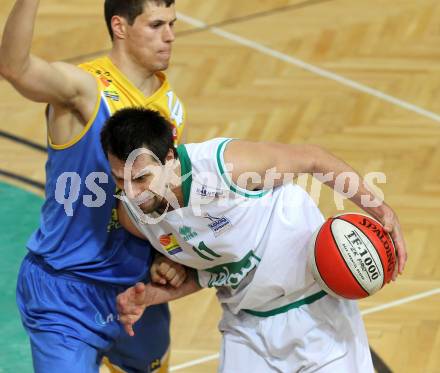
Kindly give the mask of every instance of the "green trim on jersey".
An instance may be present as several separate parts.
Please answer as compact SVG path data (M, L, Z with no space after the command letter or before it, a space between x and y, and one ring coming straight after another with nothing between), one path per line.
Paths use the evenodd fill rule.
M187 207L189 203L190 195L192 180L192 167L191 162L186 149L184 145L182 144L177 147L177 151L179 159L181 166L181 177L184 178L182 185L182 190L184 202L184 207Z
M239 286L242 280L259 265L261 258L259 257L251 250L247 255L237 262L224 263L208 269L204 269L204 271L208 272L212 275L208 281L208 287L217 287L226 286L235 289Z
M197 269L193 269L194 275L194 277L195 281L199 288L203 289L203 287L200 282L199 274Z
M255 311L251 310L243 309L243 311L254 316L263 317L268 317L287 312L292 309L298 308L304 305L313 303L318 300L324 297L324 296L328 294L324 291L319 292L311 295L305 298L287 305L268 311Z
M218 146L217 151L217 164L219 172L223 180L229 188L233 192L247 198L258 198L262 197L267 194L270 190L255 191L251 191L241 188L234 183L231 179L229 175L225 171L226 167L224 163L224 151L227 144L234 139L226 139Z

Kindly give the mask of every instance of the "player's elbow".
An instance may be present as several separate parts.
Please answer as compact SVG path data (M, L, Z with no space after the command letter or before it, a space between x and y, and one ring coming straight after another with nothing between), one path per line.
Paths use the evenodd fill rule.
M11 67L8 63L6 63L2 57L1 53L0 55L0 76L4 78L5 80L12 81L16 80L18 75L16 72L17 71Z
M10 58L4 49L0 45L0 75L6 80L12 83L18 81L23 74L27 67L27 63L18 63Z
M322 160L325 156L326 152L321 146L312 144L302 144L300 145L295 145L293 149L293 159L297 158L301 158L300 165L300 171L307 173L315 173L320 171L320 167Z
M0 76L4 78L4 79L8 79L8 77L10 74L10 69L7 63L4 51L3 50L0 45Z
M1 64L0 65L0 76L6 80L10 82L12 82L16 80L17 78L17 74L15 74L13 69L9 68L7 65Z
M308 149L307 150L309 154L311 173L320 173L325 171L327 169L323 166L327 164L329 159L334 157L326 149L318 145L307 145Z

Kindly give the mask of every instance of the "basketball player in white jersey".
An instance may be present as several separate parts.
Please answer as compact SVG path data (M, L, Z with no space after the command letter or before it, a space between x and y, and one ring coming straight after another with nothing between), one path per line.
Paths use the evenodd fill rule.
M123 222L133 233L145 236L157 250L171 259L194 269L194 275L179 289L168 290L150 285L139 284L118 296L120 316L129 334L133 335L132 325L140 317L146 306L193 292L200 287L215 287L224 312L219 326L223 336L220 371L226 373L259 372L351 372L374 372L364 326L356 302L335 298L322 291L307 268L307 242L324 220L319 210L305 191L292 183L283 184L283 179L267 171L275 169L279 174L315 172L326 174L333 171L335 178L343 172L357 173L349 166L317 146L256 143L222 138L173 148L171 126L158 113L143 109L124 109L109 119L101 134L101 139L117 185L125 191L124 206L133 225ZM398 272L402 273L406 260L406 249L398 220L392 209L377 198L360 182L359 191L350 199L381 222L394 239L399 257ZM334 188L334 181L327 184Z

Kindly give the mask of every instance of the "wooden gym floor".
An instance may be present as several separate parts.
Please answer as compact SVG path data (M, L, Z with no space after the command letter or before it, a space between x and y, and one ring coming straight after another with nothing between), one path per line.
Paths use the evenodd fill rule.
M376 295L360 302L371 346L386 366L394 372L440 372L440 195L440 2L431 0L209 0L177 0L179 19L172 66L168 73L175 90L186 104L188 115L188 143L219 136L291 143L303 142L320 144L346 160L362 174L374 171L386 173L386 184L379 184L388 202L399 214L409 249L409 261L404 275ZM43 117L44 106L24 100L4 81L0 79L0 181L40 196L45 177L44 173L46 134ZM102 2L86 0L41 0L32 52L44 58L78 63L106 52L110 47L102 15ZM220 341L216 327L220 314L213 291L204 291L172 304L173 320L172 371L199 373L215 372ZM0 371L18 371L13 364L27 364L23 371L31 371L28 350L15 352L7 354L0 352ZM16 272L0 272L1 283L8 297L1 303L14 310L13 290ZM338 212L331 192L324 190L318 203L327 216ZM17 333L17 340L26 341L15 312L14 331L1 318L0 333ZM0 24L2 29L13 0L0 0ZM2 216L12 208L4 188L0 190ZM4 256L17 255L16 266L25 252L24 245L19 253L3 250ZM38 220L37 209L33 212L34 220L26 235L33 229ZM27 236L6 232L24 243ZM345 211L356 210L352 204L345 202ZM17 214L17 227L22 223Z

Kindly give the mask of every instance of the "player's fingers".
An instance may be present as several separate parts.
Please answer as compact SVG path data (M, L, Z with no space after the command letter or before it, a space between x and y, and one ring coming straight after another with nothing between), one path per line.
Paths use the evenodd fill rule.
M185 268L183 266L178 269L177 273L179 277L179 278L183 278L183 280L185 280L187 276L187 272Z
M395 231L393 232L389 232L395 249L396 259L396 260L393 272L392 277L391 276L392 281L396 281L398 275L399 261L399 252L398 245L396 241L396 233Z
M135 289L136 288L132 287L128 289L123 293L124 295L124 301L122 304L122 309L124 312L128 312L129 309L135 304L136 300L136 294Z
M135 292L134 287L129 287L131 288L126 289L123 294L125 295L126 302L127 304L134 300L135 294Z
M187 274L185 270L183 269L177 271L176 276L169 282L171 286L177 288L181 286L185 280L187 276Z
M399 265L399 258L397 253L397 249L396 251L396 261L392 275L392 281L396 281L397 277L399 272L398 273Z
M393 230L393 226L392 222L388 221L386 221L384 225L384 229L387 233L391 233Z
M384 229L387 233L391 233L393 230L396 222L395 221L395 217L390 214L388 214L383 217L383 225Z
M136 287L129 288L124 292L118 295L116 304L117 308L119 314L130 314L136 309L144 304L144 291L141 290L146 288L143 283L142 286L139 286L136 291Z
M165 277L166 273L170 270L171 267L169 263L165 261L164 261L159 265L158 269L158 274L164 277Z
M126 292L122 293L117 296L117 309L119 313L123 313L127 311L126 310L128 305L128 297Z
M392 234L392 237L396 247L397 252L398 268L398 274L402 274L403 270L404 270L408 255L407 252L405 243L399 229L395 229Z
M398 264L396 261L396 265L391 278L392 281L396 281L398 272Z
M167 280L156 272L150 272L150 277L152 282L155 283L163 285L166 285L167 281Z
M126 301L126 294L124 293L122 293L118 295L116 299L117 301L117 306L121 306L125 305Z
M125 330L129 336L133 337L135 334L133 328L133 324L129 323L126 323L123 325Z
M180 287L180 286L182 283L183 282L182 279L177 276L175 277L171 280L170 279L169 283L172 287L176 288Z
M399 268L398 270L399 274L402 274L406 265L407 259L408 259L408 255L406 249L402 249L399 251L398 258L398 262Z
M134 288L134 295L133 293L134 298L133 300L135 305L141 305L144 303L145 295L145 284L141 283L137 283Z
M389 209L387 209L384 214L382 218L380 219L384 228L384 229L387 233L391 233L396 225L398 225L398 222L395 214L393 210Z
M172 285L170 286L173 286L175 288L179 288L184 283L185 279L183 278L176 280L170 284Z
M159 265L155 264L150 268L150 277L152 282L155 283L163 285L166 285L167 281L159 272L158 266Z
M145 284L141 282L140 282L136 283L136 284L134 288L136 294L143 294L145 290Z
M153 263L150 268L150 274L154 274L158 272L158 265L157 263Z
M168 280L166 281L170 281L176 276L177 272L175 268L171 267L170 267L168 271L164 274L164 277Z

